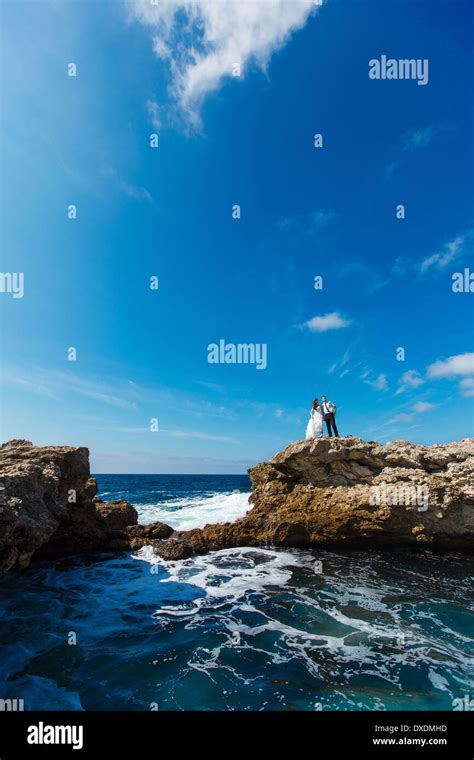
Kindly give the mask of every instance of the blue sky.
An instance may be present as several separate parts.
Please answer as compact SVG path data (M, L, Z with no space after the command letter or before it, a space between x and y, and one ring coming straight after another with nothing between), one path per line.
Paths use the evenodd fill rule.
M312 399L324 393L337 403L339 432L382 441L403 438L426 444L473 436L473 293L452 291L452 275L473 269L473 11L471 2L328 1L319 9L309 0L223 0L193 4L172 0L164 4L108 2L6 2L2 3L2 272L24 273L24 297L0 292L2 327L2 439L27 438L38 444L88 445L94 472L240 472L303 436ZM383 56L429 60L429 81L369 79L369 60ZM208 363L208 344L219 342L267 344L268 366ZM405 219L396 219L396 205L405 205ZM159 148L150 148L151 133L159 134ZM314 148L315 133L323 134L323 148ZM233 205L241 205L241 219L232 219ZM77 207L77 219L68 219L68 205ZM159 290L150 290L151 276L159 277ZM150 419L159 419L159 432L150 431ZM321 291L313 288L316 276L324 277ZM77 76L67 76L70 62L76 63ZM236 61L242 65L240 76L231 76ZM70 347L77 349L76 361L67 360ZM405 361L396 360L399 347L405 349Z

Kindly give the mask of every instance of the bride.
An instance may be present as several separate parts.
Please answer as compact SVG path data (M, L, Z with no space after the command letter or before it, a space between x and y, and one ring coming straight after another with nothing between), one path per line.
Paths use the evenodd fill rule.
M306 439L309 439L322 437L323 431L323 411L317 398L313 402L312 408L310 414L310 418L306 430Z

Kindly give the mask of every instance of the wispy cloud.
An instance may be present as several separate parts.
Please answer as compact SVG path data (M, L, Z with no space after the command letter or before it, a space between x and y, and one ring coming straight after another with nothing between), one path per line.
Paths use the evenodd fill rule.
M474 377L466 377L460 381L459 385L459 389L462 396L469 397L474 397Z
M442 269L454 261L466 252L467 245L472 242L472 230L469 230L463 234L458 236L444 245L441 251L430 255L421 262L419 268L422 275L431 268Z
M206 96L219 88L225 78L232 76L233 65L240 64L242 77L251 65L265 71L273 54L285 45L292 34L305 25L309 17L317 8L312 0L272 0L253 0L249 2L230 0L223 2L211 0L168 0L154 4L147 0L134 0L130 6L132 16L150 29L153 36L153 49L156 56L169 64L171 76L170 94L189 125L195 128L200 126L200 108Z
M116 433L137 434L149 434L155 436L168 436L180 438L185 438L220 442L227 443L238 444L239 442L232 437L198 431L193 431L178 429L170 429L159 427L158 431L151 432L150 427L146 425L140 426L114 426L98 428L100 430Z
M414 418L410 414L400 413L381 424L362 430L360 434L368 438L377 435L377 439L381 441L388 439L393 439L393 435L397 435L401 432L404 436L409 431L420 427L419 423L414 422Z
M438 125L430 124L427 126L406 131L401 137L400 141L402 149L405 153L427 148L430 145L437 134L447 129ZM398 159L392 161L385 166L385 179L390 180L401 165L405 163L405 159Z
M391 179L400 163L402 162L399 161L393 161L388 164L385 168L385 175L386 179Z
M421 402L416 402L413 407L414 411L417 413L423 413L430 410L434 409L437 405L427 402L423 402L419 401Z
M435 408L437 405L427 402L418 401L410 407L412 413L402 412L396 414L389 420L389 424L392 423L406 423L411 422L414 418L413 414L422 414Z
M388 390L388 383L386 374L381 373L374 379L367 378L362 381L376 390L384 391Z
M69 389L76 393L90 398L108 405L119 407L125 409L135 409L137 404L113 395L105 391L81 384L74 381L69 385Z
M227 392L228 388L222 384L204 381L194 380L195 384L207 389L221 394Z
M301 327L306 328L312 332L319 333L325 332L331 330L341 329L350 325L350 321L344 318L337 312L332 312L324 315L316 316L304 323Z
M72 371L63 371L40 368L29 368L29 377L25 377L25 370L19 369L4 372L3 380L10 385L16 385L35 394L57 399L69 394L84 396L104 404L120 408L133 410L137 409L136 400L130 399L136 397L136 390L127 384L121 388L122 396L112 392L110 384L86 378Z
M203 440L216 441L226 443L231 443L235 444L239 442L232 437L210 434L197 431L176 430L170 429L161 429L160 433L169 435L173 437L198 439Z
M402 376L399 382L399 386L397 390L395 395L398 395L410 389L416 388L423 384L424 380L420 373L416 370L407 370Z
M389 424L392 423L400 423L398 422L406 423L411 422L413 418L412 415L405 413L402 412L397 414L389 420Z
M395 259L395 260L392 266L391 273L399 276L406 274L407 268L403 258L400 256Z
M120 176L116 169L112 167L104 167L101 171L102 176L112 179L119 191L136 201L150 203L148 204L153 204L153 197L149 191L144 187L131 184Z
M363 284L366 290L370 292L375 292L385 286L390 282L390 278L382 275L376 268L360 257L352 257L351 260L346 262L343 266L339 268L338 273L341 276L349 276L352 278L355 276L362 278Z
M469 396L473 395L472 391L474 387L474 353L467 353L455 355L447 358L438 360L428 366L425 373L423 374L416 370L409 370L404 373L399 381L398 387L395 393L396 396L408 391L413 390L432 380L443 379L454 379L463 378L460 382L458 387L462 396ZM434 405L424 402L417 402L414 407L415 411L421 412L433 408Z
M20 376L15 372L10 372L7 370L2 372L2 376L3 382L9 385L19 387L36 395L42 396L53 399L57 399L57 397L49 386Z
M398 428L384 434L378 436L378 440L381 442L392 440L394 439L394 435L400 432L405 437L409 432L414 430L420 428L420 424L415 424L410 425L406 426L404 424L402 429Z
M99 427L95 429L102 431L114 433L139 434L144 433L148 434L151 432L149 426L144 425L140 426L109 426Z
M316 234L321 228L325 226L337 217L336 211L331 210L318 209L308 213L295 215L282 218L277 221L276 226L281 230L296 230L308 234Z
M309 221L309 232L315 232L327 224L335 219L337 215L335 211L331 210L318 209L314 211L310 214Z
M154 129L158 130L162 127L162 122L160 116L160 109L157 102L151 99L146 102L146 107L150 122Z
M350 359L350 350L348 347L344 352L341 358L329 366L328 371L329 374L333 374L337 370L343 370L340 373L340 377L346 374L349 370L344 368L348 363Z
M404 150L411 151L428 147L432 141L433 137L440 131L440 128L434 125L428 125L428 126L406 132L402 137L402 145Z

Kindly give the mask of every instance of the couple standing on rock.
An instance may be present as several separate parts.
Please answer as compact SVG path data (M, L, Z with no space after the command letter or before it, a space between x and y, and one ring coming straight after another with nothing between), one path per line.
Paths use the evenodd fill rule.
M317 398L314 399L306 431L306 439L318 438L323 437L323 419L326 424L328 437L332 437L334 431L334 436L339 437L335 419L336 413L336 405L330 401L323 394L321 405Z

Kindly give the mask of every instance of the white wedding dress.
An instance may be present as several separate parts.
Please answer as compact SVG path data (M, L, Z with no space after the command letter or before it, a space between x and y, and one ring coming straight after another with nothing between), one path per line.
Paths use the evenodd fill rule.
M323 429L323 416L321 411L312 409L310 413L310 418L306 430L306 439L318 438L322 435Z

